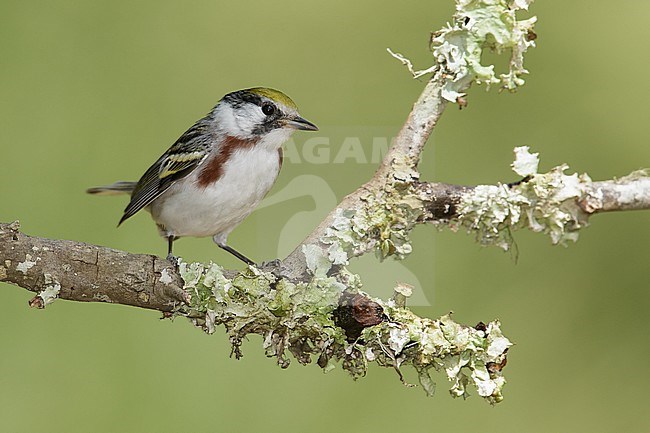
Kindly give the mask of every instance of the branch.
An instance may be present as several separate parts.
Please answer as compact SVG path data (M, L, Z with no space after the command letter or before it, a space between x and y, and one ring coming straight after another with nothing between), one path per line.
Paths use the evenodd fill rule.
M136 254L73 241L48 239L29 236L20 232L18 221L11 224L0 224L0 281L6 281L38 294L30 301L30 306L42 308L57 298L83 302L101 302L114 303L167 312L172 311L174 306L189 300L183 290L183 281L168 261L155 256Z
M650 209L650 180L647 170L641 170L619 179L608 181L594 182L590 190L584 199L578 203L586 213L606 212L626 210L645 210Z
M439 226L447 225L454 230L463 227L474 234L482 245L495 245L507 250L511 248L513 231L525 228L549 235L553 244L565 244L568 240L577 241L579 230L587 226L591 215L604 212L650 209L650 178L646 170L641 170L619 179L595 182L586 174L564 174L569 169L565 163L545 173L538 173L539 155L530 153L528 147L515 148L516 159L512 164L513 171L523 177L522 181L511 184L482 185L471 187L430 183L416 183L412 184L411 201L427 211L418 220L407 223L431 222Z
M619 179L592 182L585 189L584 193L575 199L575 204L587 215L605 212L640 210L650 210L650 176L644 171L639 171ZM471 201L472 194L476 193L476 186L462 186L450 184L430 182L421 182L414 185L415 193L421 201L426 213L422 222L429 222L437 224L449 223L455 220L462 219L463 215L459 213L459 205L464 202ZM492 186L481 185L481 187L490 187ZM491 187L500 187L497 184Z
M300 364L309 364L315 356L320 367L328 372L338 364L355 378L364 376L370 362L394 369L405 384L401 371L402 366L413 366L425 391L432 396L436 388L429 374L430 369L444 369L452 385L450 392L455 396L466 396L468 385L473 384L481 396L493 404L502 400L501 389L506 382L501 373L510 341L502 335L498 321L471 327L458 324L448 315L436 320L418 317L404 307L411 288L400 287L393 298L387 301L373 299L360 291L360 277L343 270L335 276L327 276L317 264L309 270L314 275L307 281L295 283L277 275L278 268L272 264L265 270L252 267L240 273L226 272L216 264L209 265L180 263L179 272L167 261L153 256L138 255L72 241L58 241L28 236L20 232L18 223L0 224L0 280L16 284L38 294L29 303L31 307L43 308L58 298L77 301L118 303L163 311L166 317L184 316L208 333L213 333L218 325L224 325L237 358L241 357L240 345L249 333L262 335L267 356L276 357L280 366L286 368L291 364L286 352L291 353Z

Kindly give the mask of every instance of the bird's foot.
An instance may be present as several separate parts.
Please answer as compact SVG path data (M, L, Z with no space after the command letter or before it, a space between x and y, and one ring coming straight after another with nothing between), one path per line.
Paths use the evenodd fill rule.
M274 259L274 260L262 262L258 267L263 269L266 268L280 268L282 261L279 259Z
M177 272L179 271L179 267L181 259L178 257L171 254L168 254L166 258L174 267Z
M257 266L262 271L271 273L278 279L283 278L282 265L282 261L279 259L275 259L267 262L263 262Z

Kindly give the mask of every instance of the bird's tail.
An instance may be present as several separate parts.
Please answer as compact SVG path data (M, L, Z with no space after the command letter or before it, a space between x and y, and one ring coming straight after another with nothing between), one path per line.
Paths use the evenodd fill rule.
M86 192L90 194L103 195L110 195L131 194L135 188L138 182L124 181L119 181L110 185L95 187L87 189Z

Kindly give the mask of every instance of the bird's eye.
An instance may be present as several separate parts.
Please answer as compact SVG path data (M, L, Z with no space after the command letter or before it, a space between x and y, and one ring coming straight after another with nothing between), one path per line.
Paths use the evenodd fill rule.
M261 108L263 113L267 116L269 116L273 114L275 112L276 108L273 104L268 103L264 103Z

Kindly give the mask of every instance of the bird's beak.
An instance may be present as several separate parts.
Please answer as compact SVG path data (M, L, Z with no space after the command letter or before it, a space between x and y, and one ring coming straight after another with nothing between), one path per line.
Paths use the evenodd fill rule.
M314 124L303 118L299 116L290 119L286 122L286 126L299 130L314 131L318 131L318 127Z

